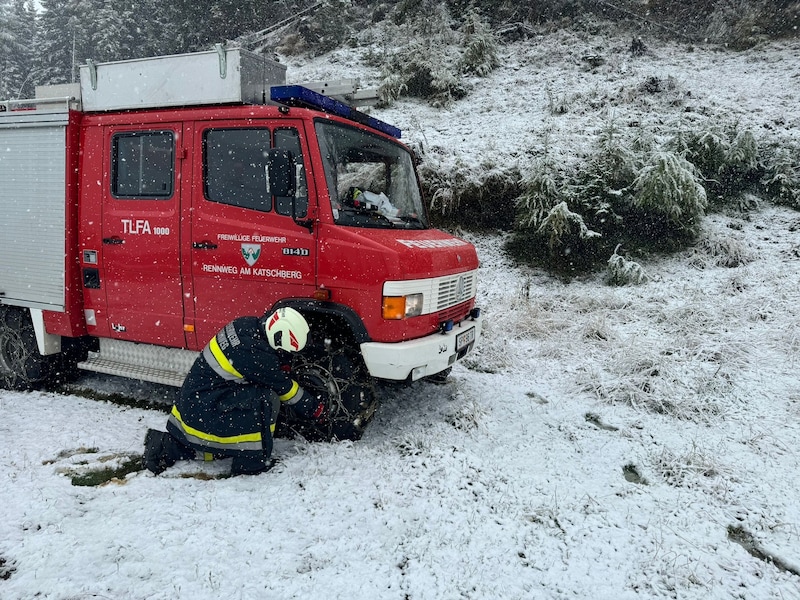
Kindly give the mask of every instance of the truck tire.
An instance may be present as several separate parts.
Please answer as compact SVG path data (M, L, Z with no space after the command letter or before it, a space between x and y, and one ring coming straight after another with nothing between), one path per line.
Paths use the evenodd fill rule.
M27 309L9 306L0 306L0 387L12 390L25 390L39 388L49 381L60 355L43 356L39 353L34 329Z
M329 441L338 440L358 440L362 435L365 427L374 414L378 404L373 383L359 354L349 345L340 340L327 338L330 343L319 342L294 358L292 371L299 384L306 390L319 396L326 404L326 417L321 425L299 420L289 415L284 421L284 427L308 439Z

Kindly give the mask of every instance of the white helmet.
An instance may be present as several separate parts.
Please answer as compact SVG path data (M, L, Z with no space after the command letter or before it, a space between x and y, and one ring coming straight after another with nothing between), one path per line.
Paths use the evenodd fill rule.
M264 325L269 344L275 349L282 349L290 352L302 350L306 344L309 331L309 327L304 317L295 309L288 307L278 309L266 318Z

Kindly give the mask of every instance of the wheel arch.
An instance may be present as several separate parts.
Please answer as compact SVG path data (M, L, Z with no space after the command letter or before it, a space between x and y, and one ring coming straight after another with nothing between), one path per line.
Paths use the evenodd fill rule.
M341 333L349 336L357 349L361 343L372 341L362 320L353 309L345 305L331 302L326 302L310 299L285 299L276 303L271 309L271 312L280 308L291 307L303 314L305 318L309 320L313 335L315 325L327 333Z

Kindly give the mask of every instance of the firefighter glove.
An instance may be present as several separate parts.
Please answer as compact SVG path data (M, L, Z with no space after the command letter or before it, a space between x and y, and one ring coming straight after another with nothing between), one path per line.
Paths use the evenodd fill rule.
M298 401L292 407L295 414L300 418L317 422L324 420L326 409L325 403L320 396L312 394L307 391L303 391L302 395Z

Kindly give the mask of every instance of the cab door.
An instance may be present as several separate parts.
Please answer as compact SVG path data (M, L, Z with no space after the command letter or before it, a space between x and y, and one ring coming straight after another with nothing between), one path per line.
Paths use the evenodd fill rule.
M109 337L180 347L186 346L183 324L183 299L180 265L180 180L177 167L183 127L180 123L161 123L156 127L107 126L104 134L105 162L102 207L102 270L98 287L105 291L107 327Z
M279 299L311 297L315 288L316 245L311 226L299 224L293 217L310 218L314 207L309 207L309 193L305 169L307 152L301 124L289 121L239 121L194 122L192 135L195 152L191 198L191 308L197 347L201 347L221 328L233 318L246 315L261 316ZM275 197L268 188L268 153L273 148L290 150L295 160L298 188L295 198Z

